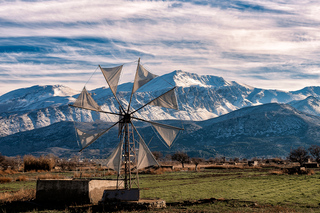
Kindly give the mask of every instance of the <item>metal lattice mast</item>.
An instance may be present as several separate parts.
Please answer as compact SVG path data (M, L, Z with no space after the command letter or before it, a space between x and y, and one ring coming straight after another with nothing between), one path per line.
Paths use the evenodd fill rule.
M134 184L139 188L138 171L136 168L136 161L137 159L135 144L134 135L134 130L131 125L131 115L126 113L125 113L119 117L121 121L120 126L123 126L123 129L121 131L121 135L124 135L124 145L122 156L123 154L124 174L124 178L123 176L124 184L124 188L126 189L130 189L132 188ZM131 171L134 169L136 169L136 174L135 174ZM118 176L118 180L119 178L121 176ZM119 185L118 183L118 187L119 189Z

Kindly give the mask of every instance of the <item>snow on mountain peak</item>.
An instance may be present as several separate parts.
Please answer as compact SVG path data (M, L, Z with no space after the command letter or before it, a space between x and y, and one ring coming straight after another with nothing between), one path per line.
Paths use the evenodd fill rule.
M80 91L77 91L63 85L52 85L53 92L53 96L58 96L62 97L67 96L72 96L78 94L79 94Z
M289 104L297 109L306 113L319 116L320 114L320 101L318 98L311 96L310 96L305 99L297 101L293 101L289 103Z
M215 87L228 86L232 85L232 83L224 80L222 77L219 77L211 75L200 75L193 73L186 72L179 70L177 70L172 73L173 75L173 79L176 86L181 87L189 87L193 86L206 87Z
M0 96L0 112L19 111L29 110L51 106L56 106L65 104L75 100L71 97L79 92L65 86L61 85L46 85L44 86L36 85L34 86L15 90Z

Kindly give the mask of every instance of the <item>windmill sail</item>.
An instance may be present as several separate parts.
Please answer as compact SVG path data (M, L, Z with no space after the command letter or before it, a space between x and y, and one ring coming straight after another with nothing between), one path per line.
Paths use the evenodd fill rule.
M75 102L72 106L80 108L92 110L96 111L100 111L101 109L99 105L98 105L87 91L85 87L84 87L82 91L79 96Z
M132 93L133 93L139 89L141 87L147 83L151 80L157 77L157 75L153 74L148 71L139 63L138 64L138 65L135 77Z
M165 127L161 125L161 126L154 123L153 122L153 126L157 131L161 137L169 147L171 146L178 134L180 130L178 129L174 129L169 127Z
M79 129L75 127L77 134L80 140L78 143L78 144L81 148L81 149L87 146L92 141L97 137L99 136L99 132L85 131Z
M177 98L176 97L174 90L176 88L174 88L172 89L155 99L148 104L151 105L160 106L162 107L174 109L178 110Z
M111 68L102 68L100 67L101 70L110 88L114 95L116 95L117 89L118 84L119 80L123 65L120 66Z
M123 137L121 141L118 145L117 147L112 153L107 160L107 165L105 165L109 168L112 168L114 170L119 174L120 174L122 159L122 153L124 137Z
M156 165L160 166L151 152L141 137L140 138L139 145L138 160L137 165L137 169L141 169L146 167Z

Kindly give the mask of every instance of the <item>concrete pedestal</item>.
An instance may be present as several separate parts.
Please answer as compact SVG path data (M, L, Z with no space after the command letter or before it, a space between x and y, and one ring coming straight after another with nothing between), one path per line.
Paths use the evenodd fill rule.
M69 203L80 203L85 204L89 203L96 204L102 199L103 194L106 189L116 189L117 180L84 180L80 179L78 180L37 180L36 197L37 201L44 202L51 202L49 203L55 202L68 204Z
M120 189L116 190L105 190L103 194L102 201L112 200L129 201L138 201L140 198L140 193L139 189Z

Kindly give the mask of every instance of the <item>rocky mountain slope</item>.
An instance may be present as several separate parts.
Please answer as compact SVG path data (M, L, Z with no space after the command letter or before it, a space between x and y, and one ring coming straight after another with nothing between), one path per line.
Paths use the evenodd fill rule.
M285 104L270 103L251 107L247 107L240 109L219 117L202 121L184 121L183 125L185 129L180 135L174 144L171 149L166 148L158 137L154 137L155 133L150 126L137 122L137 127L152 151L160 151L166 154L173 153L178 150L187 152L191 156L201 156L206 158L219 156L249 158L256 157L286 157L291 149L301 146L308 147L313 144L320 145L320 117L301 112L289 105ZM6 155L22 155L30 153L37 155L51 153L63 157L70 157L79 150L73 122L63 121L49 126L28 131L18 133L5 137L0 138L1 152ZM82 154L83 156L101 158L106 157L119 141L117 137L117 128L115 127L110 131L86 149ZM174 120L163 121L164 122L177 126L181 125L180 121ZM81 123L81 125L91 125L91 123ZM112 123L105 123L106 127Z
M285 103L291 102L293 106L297 106L292 101L304 100L309 96L316 98L320 98L320 87L308 87L298 91L288 92L273 90L267 90L255 88L240 83L227 81L220 77L208 75L200 75L179 71L174 72L155 78L135 93L132 103L132 109L136 109L175 85L179 104L180 112L157 107L147 107L140 111L137 116L147 119L155 120L176 119L198 121L209 119L222 115L247 106L253 106L270 102ZM67 121L92 122L96 120L109 121L115 121L117 118L104 114L77 109L67 106L75 101L79 92L61 85L56 85L52 86L35 86L28 88L15 90L4 95L0 96L0 136L3 137L16 133L31 130L48 126L58 122ZM112 95L110 89L102 87L91 91L93 97L104 110L114 112L118 111L118 105ZM132 87L132 83L126 83L118 86L118 95L120 100L123 105L127 106L130 98L130 94ZM299 109L308 113L318 114L319 109L302 107L303 102Z

